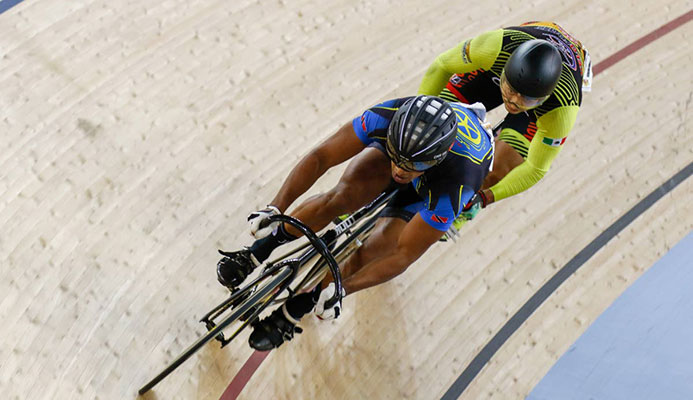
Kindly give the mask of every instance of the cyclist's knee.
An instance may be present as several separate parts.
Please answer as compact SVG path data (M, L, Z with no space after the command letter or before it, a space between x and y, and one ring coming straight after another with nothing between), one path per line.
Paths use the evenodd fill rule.
M354 195L354 191L349 189L346 185L338 184L335 188L324 194L323 206L326 212L341 214L353 211L364 204L358 204L357 196Z
M348 257L345 262L342 271L342 278L347 278L354 274L354 273L358 271L363 264L362 253L362 248L359 248Z

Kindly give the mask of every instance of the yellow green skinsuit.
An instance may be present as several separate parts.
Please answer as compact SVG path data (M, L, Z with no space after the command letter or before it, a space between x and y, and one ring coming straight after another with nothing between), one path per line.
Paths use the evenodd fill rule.
M524 162L515 168L491 188L496 201L524 191L540 180L548 170L552 161L559 153L565 140L573 126L582 100L583 78L587 55L581 44L556 24L545 22L532 22L523 25L490 31L461 43L438 56L427 71L419 88L419 93L439 96L449 101L460 101L466 103L482 102L488 111L503 103L499 87L500 74L512 51L522 43L536 38L548 40L558 48L563 58L563 68L557 87L548 99L538 107L519 114L508 114L502 125L498 138L511 146L524 158Z

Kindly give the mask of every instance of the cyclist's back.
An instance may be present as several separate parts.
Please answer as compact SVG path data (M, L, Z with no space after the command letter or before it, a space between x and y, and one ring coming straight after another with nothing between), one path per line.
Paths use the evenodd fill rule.
M480 188L492 162L493 156L493 136L481 125L485 115L485 109L479 104L471 106L459 103L450 103L457 119L457 135L449 154L440 164L427 170L423 175L413 180L410 187L423 201L422 217L437 230L446 231L462 208ZM387 129L397 109L411 97L385 101L367 110L361 116L353 119L353 127L357 135L365 145L377 148L385 153ZM406 196L406 187L397 197ZM395 199L395 203L402 204Z

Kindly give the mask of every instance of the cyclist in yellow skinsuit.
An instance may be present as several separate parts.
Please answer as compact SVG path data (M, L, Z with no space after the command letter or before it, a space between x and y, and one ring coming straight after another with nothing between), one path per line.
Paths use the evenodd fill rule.
M436 95L449 101L468 103L482 102L488 111L503 103L508 114L496 132L496 154L492 172L487 177L482 187L473 200L472 212L464 215L470 220L481 207L523 191L540 181L559 152L575 122L582 99L582 90L588 91L591 84L591 66L588 53L579 42L559 26L550 22L530 22L521 25L487 32L461 43L438 56L426 72L419 89L419 93Z

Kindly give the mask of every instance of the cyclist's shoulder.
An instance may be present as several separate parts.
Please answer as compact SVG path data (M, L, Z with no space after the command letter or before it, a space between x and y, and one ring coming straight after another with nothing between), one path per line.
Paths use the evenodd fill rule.
M468 40L465 44L469 43L471 46L470 50L474 51L476 53L483 51L488 52L488 50L498 50L502 43L502 38L504 34L502 27L501 29L498 29L486 31Z
M483 128L483 120L485 119L486 111L484 107L479 102L472 105L454 102L450 104L454 112L458 122L457 127L457 135L455 144L453 146L453 155L459 153L469 153L477 157L485 155L492 147L492 136Z
M370 143L373 141L383 141L386 139L385 134L386 130L399 107L410 97L398 98L383 101L367 109L359 116L353 120L353 127L360 139L365 143Z
M556 138L567 136L571 130L576 120L579 109L579 106L575 105L569 106L563 106L559 105L553 107L543 105L534 111L537 123L537 127L544 131L547 136Z
M371 131L375 129L381 129L385 127L389 124L398 108L410 97L403 98L397 98L383 101L366 109L359 118L364 131Z
M378 115L389 116L393 115L401 105L411 98L413 97L412 96L397 98L386 100L376 104L366 110L374 113Z
M548 41L558 48L562 58L564 67L563 72L575 75L580 81L582 73L585 55L583 44L563 28L554 22L542 21L526 22L518 26L505 28L503 41L505 46L512 47L526 41L534 39L542 39Z
M455 112L459 123L468 119L479 124L481 120L485 119L487 111L485 107L482 103L478 102L472 104L468 104L459 102L447 102Z
M572 80L556 87L557 88L545 102L540 106L530 111L534 113L537 120L550 112L558 113L571 112L577 112L582 102L582 93L577 83Z
M489 68L495 61L500 53L503 41L503 29L496 29L498 30L486 31L462 43L460 55L462 63L473 63L484 69Z
M429 181L435 192L457 193L461 186L474 187L478 188L486 175L493 158L493 138L491 133L485 129L482 123L484 116L485 110L476 110L471 106L460 103L451 103L458 122L456 139L445 160L431 171ZM481 117L478 113L482 113Z
M578 45L581 43L576 39L567 31L562 27L556 23L551 21L529 21L519 25L502 28L504 35L512 35L516 32L522 32L531 34L535 38L540 38L547 39L547 37L555 36L559 36L574 42ZM522 35L516 38L518 39L522 39Z

